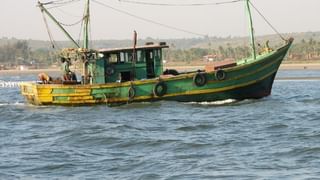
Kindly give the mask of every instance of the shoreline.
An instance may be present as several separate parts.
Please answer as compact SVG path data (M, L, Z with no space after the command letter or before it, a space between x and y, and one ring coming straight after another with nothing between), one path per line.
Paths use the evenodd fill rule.
M281 64L279 70L320 70L320 63L283 63L285 64ZM39 69L19 70L0 70L0 76L3 75L23 74L32 74L44 72L49 73L59 73L61 70L57 68L49 68L47 69ZM203 69L204 67L204 65L180 65L182 66L176 65L178 66L164 66L164 69L175 69L179 71L190 71L194 70Z

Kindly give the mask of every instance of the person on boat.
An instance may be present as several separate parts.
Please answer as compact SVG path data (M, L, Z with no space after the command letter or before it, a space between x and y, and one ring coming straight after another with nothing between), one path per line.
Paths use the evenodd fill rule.
M260 50L259 54L263 54L268 53L273 51L273 49L269 47L269 41L268 39L265 43L264 47L260 46L262 45L258 43L258 47L260 48L259 52Z
M272 51L273 51L273 49L269 47L269 40L267 40L265 44L265 46L264 51L268 53Z
M121 73L118 73L118 78L116 82L122 83L120 82L122 82L122 78Z
M70 65L69 59L68 61L66 58L62 57L61 60L62 66L63 80L66 81L76 81L77 79L75 73L71 71L69 67Z
M48 74L44 73L40 73L39 75L38 73L38 77L40 81L44 84L49 84L50 82L51 80L52 82L52 76L51 78Z

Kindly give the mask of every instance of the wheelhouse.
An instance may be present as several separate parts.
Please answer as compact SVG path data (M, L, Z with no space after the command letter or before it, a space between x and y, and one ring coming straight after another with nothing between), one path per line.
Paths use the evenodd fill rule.
M90 79L90 83L95 84L100 84L116 82L123 82L135 80L149 79L153 78L158 77L163 73L163 63L162 61L163 57L162 48L168 48L167 44L163 42L158 44L149 43L144 46L126 48L106 49L102 49L98 51L99 56L96 60L88 63L88 72Z

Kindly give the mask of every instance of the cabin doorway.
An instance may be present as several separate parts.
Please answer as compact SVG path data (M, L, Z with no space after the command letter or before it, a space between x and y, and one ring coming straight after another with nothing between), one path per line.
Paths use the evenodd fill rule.
M121 77L120 82L125 82L133 80L132 79L132 75L131 71L124 71L126 72L121 72L120 77L121 75L120 79Z
M155 77L155 73L154 62L153 50L147 50L145 51L146 55L145 53L146 60L146 64L147 78L150 79L148 78L153 78Z

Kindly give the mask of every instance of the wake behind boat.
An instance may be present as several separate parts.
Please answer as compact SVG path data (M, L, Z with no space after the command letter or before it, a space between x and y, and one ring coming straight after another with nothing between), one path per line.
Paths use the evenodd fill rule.
M163 70L163 49L168 47L165 42L155 43L149 43L143 46L136 46L136 32L133 47L95 50L89 49L88 44L89 0L86 0L86 12L83 18L84 24L84 40L83 47L79 46L52 15L48 11L43 3L38 4L42 12L48 15L67 35L71 41L75 44L75 48L70 48L62 50L60 57L65 66L66 73L62 79L52 79L51 77L41 76L42 82L36 83L23 83L20 85L22 94L29 103L37 105L85 105L102 104L115 105L135 102L139 102L164 100L184 102L205 102L232 99L239 100L256 98L261 98L270 95L275 77L280 65L293 41L292 38L285 40L283 46L274 50L268 47L261 53L257 54L255 49L250 7L250 0L245 0L249 17L251 36L252 57L235 61L222 61L206 65L204 68L197 71L186 72L180 73L175 70ZM70 61L80 61L83 67L81 81L77 81L69 71L67 66Z

